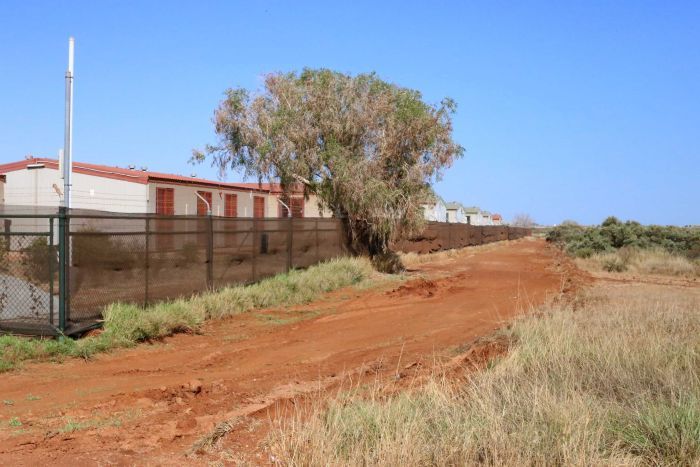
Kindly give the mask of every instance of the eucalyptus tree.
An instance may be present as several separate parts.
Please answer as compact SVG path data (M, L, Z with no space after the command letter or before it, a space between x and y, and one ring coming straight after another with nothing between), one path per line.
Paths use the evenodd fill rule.
M222 172L237 170L260 181L281 182L283 186L304 185L306 194L316 194L320 204L344 220L350 246L357 252L365 252L375 257L385 254L391 242L401 235L409 235L421 229L424 221L421 203L431 194L431 185L454 160L463 155L463 148L453 140L452 118L456 110L456 102L446 97L438 105L425 102L420 92L386 82L373 73L350 75L324 69L306 69L299 73L276 73L265 76L263 89L255 93L240 88L227 90L213 117L218 143L193 152L193 161L208 160Z

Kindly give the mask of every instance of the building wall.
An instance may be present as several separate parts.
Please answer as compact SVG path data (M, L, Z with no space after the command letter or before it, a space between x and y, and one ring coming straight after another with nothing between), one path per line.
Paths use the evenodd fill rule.
M304 210L304 217L319 217L328 218L332 217L332 212L326 208L320 209L318 199L316 195L309 195L309 198L305 201Z
M92 209L119 212L146 212L147 206L147 188L144 184L77 173L73 173L72 184L72 207L79 209ZM53 186L54 184L63 192L63 183L58 170L45 167L31 170L25 169L8 172L6 176L5 195L5 204L9 205L30 206L58 206L61 199Z
M271 201L276 203L272 196L264 193L256 193L246 190L220 189L159 182L157 183L148 183L148 213L156 213L156 188L174 188L174 210L175 215L197 215L197 191L208 192L212 192L212 214L216 216L224 216L225 200L224 194L237 194L237 211L238 217L253 217L253 196L262 196L266 198L265 217L277 217L277 208L271 211Z
M1 179L0 180L0 204L5 204L4 201L4 195L5 181Z
M212 214L216 216L224 216L225 199L224 194L232 193L237 195L237 209L238 217L253 217L253 196L262 196L265 200L265 217L279 217L279 205L276 195L264 192L254 192L244 189L224 189L185 185L176 183L156 182L147 184L78 173L73 172L72 207L78 209L86 209L128 213L156 213L156 187L174 188L174 206L176 215L197 215L197 191L212 192ZM0 200L4 199L5 205L32 206L58 206L61 199L53 186L63 190L63 182L57 169L46 167L29 170L25 169L6 172L6 183L0 182ZM317 197L312 196L305 202L304 217L331 217L329 210L319 210Z
M465 223L467 223L471 225L482 225L482 221L481 212L465 212Z
M176 215L197 215L197 191L212 192L212 215L217 216L223 216L225 211L225 194L237 194L237 211L238 217L253 217L253 197L258 196L265 197L265 217L272 218L279 218L280 206L277 195L263 192L254 192L246 190L226 189L218 189L160 182L156 183L149 183L148 212L155 213L156 209L156 187L174 188L174 207ZM304 217L332 217L329 210L319 210L317 197L313 195L304 204Z
M424 216L427 221L446 222L447 210L445 205L440 202L432 204L423 204Z
M447 209L448 222L453 223L466 223L466 218L462 209Z

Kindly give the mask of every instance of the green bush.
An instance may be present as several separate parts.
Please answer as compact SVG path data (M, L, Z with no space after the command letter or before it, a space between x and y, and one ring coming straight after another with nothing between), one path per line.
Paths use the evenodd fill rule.
M547 240L559 245L573 256L584 258L590 257L594 254L612 252L622 248L632 248L647 249L660 248L672 253L682 255L692 259L700 258L700 228L694 227L658 226L654 225L644 226L637 222L631 221L622 222L616 218L611 216L604 220L600 226L586 227L570 222L564 223L550 230L547 235Z

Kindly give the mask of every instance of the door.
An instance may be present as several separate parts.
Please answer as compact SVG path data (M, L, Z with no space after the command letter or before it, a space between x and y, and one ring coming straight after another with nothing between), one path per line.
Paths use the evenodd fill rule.
M265 218L265 198L261 196L254 196L253 217L256 218Z
M200 196L206 200L210 207L212 206L212 192L198 191L199 196L197 198L197 216L204 216L208 214L207 205L200 197Z

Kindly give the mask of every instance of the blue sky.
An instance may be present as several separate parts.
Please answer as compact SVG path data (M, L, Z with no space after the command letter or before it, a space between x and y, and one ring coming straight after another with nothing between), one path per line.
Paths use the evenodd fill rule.
M455 139L467 149L466 156L447 171L435 188L443 197L502 213L507 219L523 211L542 223L556 223L568 218L595 224L610 214L647 223L700 225L700 2L593 1L559 2L336 2L116 2L4 1L0 7L0 128L0 162L19 159L27 154L54 156L63 143L63 83L69 34L76 37L74 159L123 166L132 163L163 171L216 178L215 169L186 164L192 149L216 140L210 118L225 89L236 85L258 90L264 73L322 66L352 73L375 71L386 80L422 91L427 102L436 102L448 95L460 105L455 120Z

